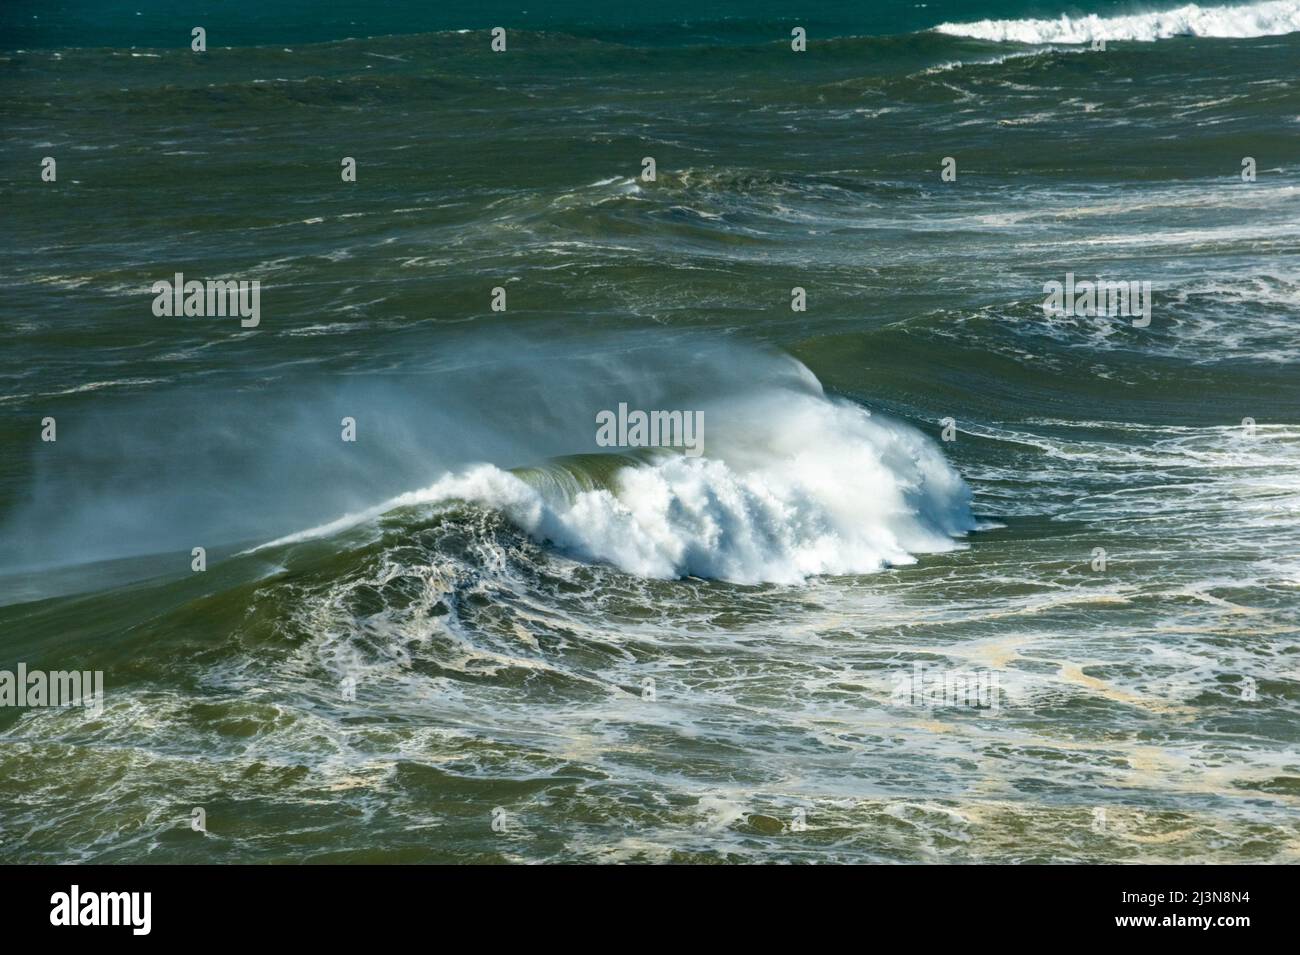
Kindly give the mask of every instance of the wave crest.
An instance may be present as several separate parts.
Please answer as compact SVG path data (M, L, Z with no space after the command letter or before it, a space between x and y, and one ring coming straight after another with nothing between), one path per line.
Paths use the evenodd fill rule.
M985 20L967 23L943 23L934 28L936 32L999 42L1039 43L1089 43L1095 40L1147 42L1179 36L1242 38L1277 35L1300 31L1300 2L1296 0L1270 0L1251 5L1203 7L1191 4L1165 11L1155 11L1122 16L1102 17L1095 15L1073 17L1063 14L1057 19Z
M914 563L916 554L954 550L957 537L974 528L969 490L932 441L906 424L882 419L850 403L814 394L777 390L748 398L730 409L719 435L709 434L703 458L666 454L648 462L623 464L608 480L576 483L539 478L537 469L513 472L484 463L444 477L425 489L400 496L372 509L272 543L281 544L332 533L402 506L467 502L494 508L535 539L551 543L580 559L607 563L634 575L666 579L690 576L744 583L797 583L813 575L870 573L890 565Z

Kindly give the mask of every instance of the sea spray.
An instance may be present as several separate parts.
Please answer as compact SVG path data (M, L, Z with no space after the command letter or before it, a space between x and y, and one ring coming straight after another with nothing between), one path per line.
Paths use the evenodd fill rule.
M610 485L571 492L555 481L540 485L488 464L445 476L428 487L263 546L270 547L337 533L400 507L465 501L496 509L536 540L549 542L582 560L609 563L628 573L650 578L702 577L742 583L795 583L814 575L871 573L886 566L913 563L917 554L939 552L959 547L957 538L975 528L968 489L933 442L909 426L872 415L854 404L817 395L777 389L721 403L720 423L707 458L668 454L650 462L621 466Z

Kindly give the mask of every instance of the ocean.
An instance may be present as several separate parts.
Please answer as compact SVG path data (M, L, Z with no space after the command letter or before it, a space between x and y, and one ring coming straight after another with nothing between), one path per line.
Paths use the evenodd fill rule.
M0 353L0 862L215 863L780 862L784 863L1300 862L1300 10L1297 0L1231 6L1000 0L813 4L805 13L774 2L359 4L40 3L10 0L0 12L3 349ZM258 315L159 313L156 286L157 282L257 281ZM102 674L99 704L52 706L16 693L19 672ZM632 441L621 408L686 415L700 446ZM597 440L600 414L622 415L614 441Z

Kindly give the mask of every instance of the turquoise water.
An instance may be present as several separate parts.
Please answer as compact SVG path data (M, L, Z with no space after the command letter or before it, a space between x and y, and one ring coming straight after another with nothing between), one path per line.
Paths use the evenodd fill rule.
M774 34L785 36L796 21L814 36L831 37L903 34L924 31L942 22L1057 16L1063 10L1032 0L984 0L976 5L956 0L917 3L910 0L829 0L795 11L775 0L701 4L682 0L662 0L653 4L609 4L589 0L524 4L494 0L476 0L474 4L395 0L381 4L339 0L324 5L307 0L279 0L275 3L240 2L204 5L170 0L145 0L128 4L65 0L54 5L27 0L13 0L0 13L0 26L7 49L82 47L170 47L188 45L191 26L205 26L215 47L327 42L349 38L423 34L461 30L486 30L499 25L529 33L544 31L649 46L691 44L732 45L770 42ZM1131 3L1086 1L1069 6L1073 14L1130 12Z
M830 4L794 21L778 5L433 9L427 5L222 7L196 19L170 4L7 4L0 18L5 340L0 378L0 669L102 670L104 711L0 706L0 859L7 861L1034 861L1295 861L1297 845L1300 588L1300 226L1299 5L1278 2L1154 15L1130 4L1084 6L1082 21L1040 4ZM705 454L614 452L596 445L594 415L619 406L703 412ZM261 281L261 319L155 316L151 284L175 275ZM1044 284L1067 276L1151 283L1151 318L1044 314ZM993 696L928 706L897 690L919 672L995 681ZM188 49L192 25L208 29L208 53ZM808 27L808 52L790 51L791 26ZM508 28L507 52L491 53L489 27ZM357 182L340 180L341 157L357 159ZM57 159L57 181L40 181L42 157Z

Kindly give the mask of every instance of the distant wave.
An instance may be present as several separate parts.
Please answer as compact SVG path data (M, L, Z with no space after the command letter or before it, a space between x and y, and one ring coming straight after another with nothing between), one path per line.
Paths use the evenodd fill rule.
M1152 41L1179 36L1238 38L1278 35L1300 31L1300 0L1269 0L1249 5L1203 7L1191 4L1169 10L1110 17L1092 15L1072 17L1064 14L1054 19L987 20L965 23L942 23L933 30L946 34L1002 42L1039 43L1086 43L1096 40L1123 41Z

